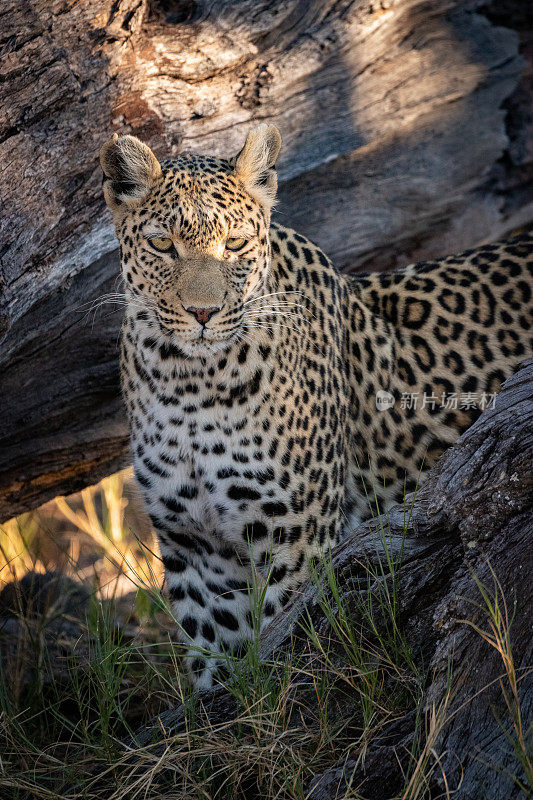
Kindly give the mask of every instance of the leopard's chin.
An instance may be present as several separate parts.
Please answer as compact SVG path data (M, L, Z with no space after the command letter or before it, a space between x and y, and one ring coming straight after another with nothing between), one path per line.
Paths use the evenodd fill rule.
M227 339L222 340L208 340L184 341L180 340L180 346L182 350L192 357L204 357L204 358L226 352L232 347L233 340Z
M182 332L172 331L172 339L187 356L192 358L196 357L205 358L213 355L217 355L223 352L227 352L237 340L234 334L230 334L222 337L220 334L215 338L211 338L205 335L188 336L184 336Z

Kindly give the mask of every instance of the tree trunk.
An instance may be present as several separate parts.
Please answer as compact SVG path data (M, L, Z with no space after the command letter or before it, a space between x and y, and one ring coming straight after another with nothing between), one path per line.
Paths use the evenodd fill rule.
M496 3L467 0L272 0L257 4L256 0L4 0L0 12L0 123L1 173L0 367L2 378L0 429L0 520L97 480L128 461L127 433L119 394L116 352L121 309L107 305L96 314L90 306L115 286L119 265L111 221L103 203L97 154L100 146L113 131L134 133L149 143L158 155L174 154L185 148L229 156L241 148L247 129L258 120L275 121L283 133L284 147L279 164L281 183L277 219L312 236L342 269L383 268L453 251L493 238L533 220L532 26L530 5L517 0Z
M350 533L333 552L332 563L346 608L361 608L361 595L379 596L380 586L391 579L384 566L384 540L389 555L402 553L398 576L399 628L407 635L414 658L426 665L425 710L445 710L443 727L432 748L439 768L433 773L429 797L445 797L441 776L445 775L454 800L510 800L524 796L510 776L520 774L507 733L514 735L505 705L499 678L503 675L503 686L510 695L501 656L465 620L489 630L477 579L493 598L497 590L500 604L505 596L512 619L510 638L517 676L523 727L526 732L533 718L531 614L533 587L533 559L531 548L533 528L533 359L523 369L505 383L493 409L487 410L440 460L411 504L394 506L386 518L376 518ZM314 800L341 800L352 785L368 800L378 800L399 795L404 785L416 722L413 712L386 726L368 745L363 764L351 757L314 778L305 795ZM311 675L318 653L302 633L301 623L312 623L325 642L337 638L323 609L324 584L308 583L299 591L297 601L274 618L263 634L261 656L283 665L285 652L299 650L306 656L301 672ZM223 724L240 717L234 697L221 688L202 697L195 723L201 726ZM142 746L185 729L183 706L163 713L152 726L139 732L137 742ZM360 564L378 567L373 586L367 583L368 572ZM350 698L344 698L341 714L346 721L350 715ZM294 707L305 716L301 695ZM494 575L501 586L496 590Z

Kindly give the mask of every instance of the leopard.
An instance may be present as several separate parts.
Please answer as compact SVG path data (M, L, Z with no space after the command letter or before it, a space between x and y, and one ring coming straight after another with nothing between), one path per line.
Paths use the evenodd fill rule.
M263 123L249 131L240 153L224 157L182 152L159 161L148 146L132 135L115 135L100 149L104 196L112 215L119 244L125 308L121 332L121 383L129 425L134 473L159 543L169 601L183 651L184 672L196 691L209 690L226 675L227 661L241 654L257 631L255 603L260 592L260 630L285 609L309 575L312 560L325 557L346 533L415 490L438 459L494 400L501 385L533 350L532 307L533 237L531 233L385 272L340 273L321 249L304 236L272 219L278 182L276 166L282 139L276 125Z

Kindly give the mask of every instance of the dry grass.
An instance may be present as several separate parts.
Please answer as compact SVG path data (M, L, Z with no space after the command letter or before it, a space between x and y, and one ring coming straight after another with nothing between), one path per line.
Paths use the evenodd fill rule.
M526 730L524 723L518 689L519 681L525 679L533 670L533 666L519 672L516 668L512 649L511 636L512 618L509 612L508 603L498 578L489 563L493 583L492 588L486 586L474 575L474 580L484 601L478 605L485 620L486 628L469 620L462 621L475 630L483 640L496 650L503 664L503 672L498 679L502 696L511 722L514 735L509 735L506 725L502 724L502 729L511 743L518 762L521 766L525 777L525 783L514 774L514 781L528 798L533 796L533 778L532 739L533 729L532 725Z
M346 800L364 800L364 794L353 777L376 738L407 713L416 713L420 728L411 752L405 755L403 780L386 800L424 800L431 792L433 774L441 769L435 744L451 715L452 681L442 705L423 713L424 675L417 666L397 622L397 577L402 565L386 553L381 570L367 573L369 584L384 587L378 594L362 593L359 605L347 607L330 561L321 564L319 602L328 626L328 636L317 632L310 621L303 626L299 645L276 661L266 662L259 657L258 624L255 637L242 661L230 660L228 686L233 706L227 720L212 722L179 676L180 647L171 637L172 615L159 591L163 575L151 532L135 509L135 498L128 491L128 474L120 473L70 499L59 498L40 511L6 523L0 531L1 579L19 583L28 571L42 574L55 568L89 592L82 614L75 614L69 604L61 606L53 595L38 609L22 602L7 627L18 638L12 654L2 658L0 681L0 797L21 800L52 798L61 800L235 800L256 798L306 800L313 777L335 764L348 763ZM531 766L518 695L518 680L512 656L509 613L497 580L493 594L480 586L489 625L475 630L500 653L504 666L501 688L514 729L513 746L526 777L531 783ZM151 743L140 745L134 733L158 713L183 704L185 717L179 729L159 730ZM257 586L252 588L254 618L259 619L263 597ZM143 543L131 533L144 528ZM443 775L445 797L453 795Z
M115 595L133 591L139 586L161 587L163 580L163 569L157 550L156 538L144 511L130 469L113 475L69 498L59 497L38 509L0 525L0 589L9 582L20 579L29 572L45 573L56 569L75 579L91 585L96 581L101 590Z

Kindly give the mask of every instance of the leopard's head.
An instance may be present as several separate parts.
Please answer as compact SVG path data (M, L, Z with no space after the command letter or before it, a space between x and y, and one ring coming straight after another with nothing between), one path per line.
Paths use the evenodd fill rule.
M281 145L281 138L276 126L263 124L248 134L244 147L236 157L225 159L186 153L159 163L150 148L133 136L115 136L101 149L100 158L104 176L104 195L113 215L121 250L121 259L127 294L134 302L151 310L164 331L173 333L192 348L218 349L237 337L243 324L247 301L263 293L270 263L269 224L277 187L275 164Z

